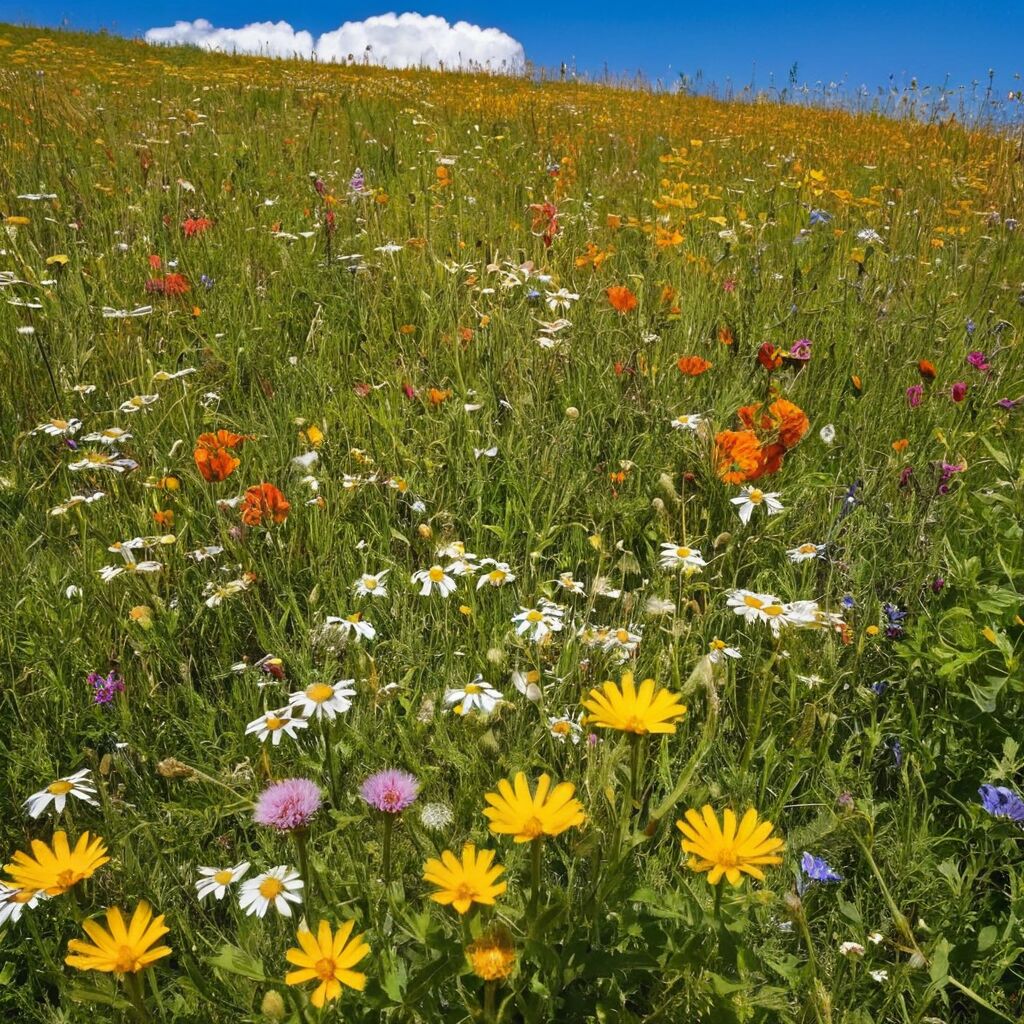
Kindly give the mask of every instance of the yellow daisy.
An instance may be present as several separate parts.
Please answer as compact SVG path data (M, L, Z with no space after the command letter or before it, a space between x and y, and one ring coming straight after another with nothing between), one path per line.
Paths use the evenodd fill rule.
M550 791L551 777L545 773L538 779L535 794L531 792L524 773L518 772L511 783L504 779L498 782L498 793L485 793L485 800L489 806L482 812L489 819L491 832L498 835L512 835L516 843L523 843L546 836L556 836L569 828L581 825L585 819L583 807L574 797L575 788L571 783L561 782Z
M365 974L351 969L369 953L370 949L361 934L350 939L354 924L352 920L347 921L334 933L326 920L320 920L316 938L307 928L300 928L296 935L300 948L291 947L286 953L286 960L300 969L286 973L285 982L289 985L297 985L314 979L320 982L310 999L312 1005L318 1009L339 997L343 986L362 991L367 979Z
M90 877L100 867L108 862L104 840L99 837L90 838L89 832L82 833L73 849L69 847L66 834L63 830L53 833L52 848L40 840L31 841L32 855L19 851L14 854L12 861L3 867L9 877L5 883L17 888L43 892L49 896L62 894L79 882Z
M626 671L621 678L621 687L612 681L605 682L601 688L594 688L582 703L590 713L587 722L598 727L641 735L652 733L676 733L674 721L687 713L686 705L681 704L677 695L664 688L658 689L654 679L646 679L636 688L632 673Z
M700 812L690 808L685 814L686 821L677 821L677 825L684 837L681 844L684 852L690 855L686 866L696 872L708 872L708 883L717 884L724 875L731 885L739 885L743 872L758 880L763 880L764 876L761 865L779 865L783 859L776 853L784 846L783 839L771 835L774 826L769 820L760 821L757 812L752 808L748 809L737 827L736 814L730 809L725 809L721 827L711 805L705 805Z
M83 928L94 944L77 939L69 940L69 955L64 959L67 964L79 970L93 970L121 975L139 972L172 952L170 947L163 945L153 948L155 943L169 932L162 914L154 918L151 907L144 901L137 906L127 927L120 909L116 907L107 908L106 918L109 931L95 920L84 920Z
M474 844L468 843L463 847L461 862L452 851L445 850L439 859L430 858L424 866L424 880L438 886L438 891L431 894L431 899L443 905L451 905L460 914L465 914L473 904L494 905L496 898L507 890L507 883L495 881L504 869L493 863L495 852L490 850L476 851Z
M514 943L508 931L501 926L484 934L466 948L466 955L474 974L486 981L493 982L505 979L510 975L515 965L516 955Z

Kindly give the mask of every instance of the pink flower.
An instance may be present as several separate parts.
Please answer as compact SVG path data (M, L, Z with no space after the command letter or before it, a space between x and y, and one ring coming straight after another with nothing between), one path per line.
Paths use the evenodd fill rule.
M321 806L321 793L319 788L311 779L293 778L270 784L259 797L253 816L256 823L284 832L297 830L306 826Z
M922 400L924 391L923 386L919 384L915 384L906 389L906 397L910 407L915 408L920 405Z
M386 769L372 775L363 782L360 788L360 795L365 802L379 811L390 814L398 814L412 804L418 794L420 785L417 779L409 773L395 769Z
M968 386L966 382L960 381L953 384L951 388L950 395L952 401L959 403L965 398L968 390Z
M971 351L967 357L967 362L973 367L979 371L986 372L990 370L990 366L984 353L980 351Z

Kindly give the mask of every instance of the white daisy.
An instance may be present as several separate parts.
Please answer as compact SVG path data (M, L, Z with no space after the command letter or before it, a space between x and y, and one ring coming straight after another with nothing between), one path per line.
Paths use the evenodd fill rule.
M386 578L390 570L386 569L376 574L363 574L353 585L353 589L358 596L365 597L387 597Z
M414 582L421 584L419 596L430 596L436 587L442 597L447 598L456 588L456 582L441 566L436 564L429 569L416 571L411 577Z
M69 437L75 435L82 425L81 421L77 419L64 420L60 419L54 419L41 424L32 430L31 434L43 433L55 437Z
M208 867L199 867L198 871L201 877L195 884L198 899L202 900L212 894L216 900L222 900L227 893L230 886L241 879L247 873L250 863L244 861L232 868L221 869Z
M334 630L340 633L347 639L354 638L357 642L362 639L373 640L376 635L376 630L369 622L364 620L360 611L344 617L334 616L328 616L325 621L324 628Z
M9 923L18 923L25 909L34 909L42 899L47 898L43 892L24 889L12 888L0 882L0 927L4 927Z
M32 795L24 802L30 818L38 818L52 804L56 814L63 814L68 796L72 796L96 807L97 801L93 799L97 792L89 783L91 772L86 768L66 777L62 777L51 783L44 789Z
M96 432L92 432L83 436L82 440L88 442L97 442L102 444L111 445L130 440L133 435L124 429L117 427L110 427Z
M601 647L606 651L615 650L629 655L634 654L642 639L640 627L621 627L608 630Z
M778 492L765 492L755 487L744 487L741 495L729 500L738 507L739 520L744 524L748 523L755 508L763 505L770 516L785 510L778 498Z
M699 550L684 546L679 546L670 542L662 542L661 547L661 552L659 564L662 568L671 569L682 569L689 573L700 572L703 567L707 565Z
M515 625L517 634L539 642L543 641L554 632L562 631L563 625L564 609L542 598L537 607L530 610L521 606L521 611L512 617L512 621Z
M671 420L671 428L678 430L685 430L696 431L703 421L703 416L696 414L681 414Z
M735 648L729 646L723 641L716 637L710 643L707 657L712 664L720 664L725 658L737 659L741 659L741 652Z
M571 572L562 572L554 582L562 589L570 593L580 596L585 596L586 593L584 584L582 582L575 580Z
M472 682L461 689L448 689L444 695L444 704L454 707L455 714L466 715L475 710L484 715L489 715L503 700L502 694L485 681L481 675L477 675Z
M301 904L304 884L298 872L287 866L281 864L242 883L239 895L239 906L249 916L254 915L262 919L272 905L278 913L286 917L292 917L291 903Z
M483 573L477 581L476 589L479 590L486 585L494 587L500 587L515 580L515 576L511 571L510 566L506 563L489 558L485 558L480 563L479 568L492 567Z
M143 561L141 562L130 562L120 565L105 566L97 571L102 581L108 583L117 577L125 573L136 574L150 574L160 572L163 567L162 563L154 561Z
M541 674L537 669L525 670L516 669L511 672L511 680L516 690L532 702L539 703L543 696L543 690L541 685Z
M800 563L817 558L821 552L825 551L825 545L821 545L812 543L806 543L792 549L788 549L786 553L790 561L794 563Z
M290 706L298 709L305 718L326 718L333 721L339 713L346 713L350 708L352 703L351 699L355 694L353 678L330 684L320 682L311 684L306 689L289 694Z
M68 464L68 470L77 472L94 469L104 469L119 473L124 473L138 468L138 464L133 460L121 456L117 453L84 452L82 458L74 462Z
M766 608L782 608L782 603L776 596L740 589L735 589L727 592L727 605L748 622L766 622L775 616L764 613Z
M549 732L553 738L564 744L567 738L575 745L579 743L583 733L582 727L579 720L580 716L573 718L568 712L562 716L548 718L549 726Z
M273 746L279 746L283 735L287 735L291 739L297 739L295 730L308 727L308 722L304 718L292 717L293 708L288 707L268 712L248 724L245 731L246 735L256 734L261 742L265 742L269 736Z
M160 398L158 394L140 395L134 396L121 404L120 409L121 413L134 413L144 409L155 402Z

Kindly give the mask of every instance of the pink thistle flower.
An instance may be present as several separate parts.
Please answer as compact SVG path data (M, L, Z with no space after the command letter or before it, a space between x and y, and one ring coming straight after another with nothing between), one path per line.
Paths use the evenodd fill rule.
M360 793L363 800L372 807L384 813L396 815L412 804L418 794L420 786L419 782L412 774L396 769L386 769L370 776L361 784Z
M965 398L968 390L968 386L966 382L960 381L953 384L951 388L950 395L953 402L959 403Z
M293 778L270 784L259 797L253 816L256 823L270 827L282 832L294 831L305 827L320 808L322 799L319 787L311 779Z
M906 389L906 396L909 406L914 408L920 405L923 397L924 390L922 385L917 384L911 386Z

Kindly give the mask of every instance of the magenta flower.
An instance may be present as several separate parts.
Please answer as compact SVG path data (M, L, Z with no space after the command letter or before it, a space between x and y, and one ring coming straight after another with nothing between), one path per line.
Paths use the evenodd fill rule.
M950 396L953 401L957 403L961 402L966 396L968 389L967 383L962 381L958 381L951 386Z
M92 687L94 703L103 705L110 704L118 693L124 692L125 688L124 682L120 678L115 669L106 676L93 672L88 674L87 683Z
M906 397L910 407L915 408L921 404L924 392L923 386L919 384L915 384L906 389Z
M810 339L803 338L796 341L792 346L789 353L790 357L796 359L803 361L809 361L811 357L812 343Z
M985 372L989 371L990 365L987 361L985 354L980 351L971 351L967 357L967 362L978 371Z
M365 802L379 811L395 816L412 804L418 794L420 786L419 781L412 774L396 769L386 769L370 776L360 786L360 795Z
M257 801L253 816L256 823L270 827L282 832L294 831L305 827L320 808L322 799L319 787L311 780L300 778L291 778L272 784L266 788Z

